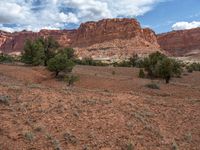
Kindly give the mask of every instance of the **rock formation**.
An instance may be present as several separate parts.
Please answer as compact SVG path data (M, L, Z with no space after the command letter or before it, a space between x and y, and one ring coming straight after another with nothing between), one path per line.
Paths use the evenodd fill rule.
M160 44L161 48L168 52L173 56L186 56L199 55L200 57L200 28L196 28L194 29L187 30L173 31L168 33L164 33L157 36L158 42Z
M130 56L134 53L143 54L148 54L155 51L160 50L160 46L158 45L155 33L150 29L142 29L139 23L134 19L105 19L98 22L89 22L81 24L79 28L75 30L42 30L38 33L25 31L13 33L6 33L0 34L0 51L3 51L5 53L21 52L25 43L26 39L34 39L38 37L44 37L51 36L59 42L61 46L66 47L74 47L79 57L91 57L98 58L109 57L118 58Z

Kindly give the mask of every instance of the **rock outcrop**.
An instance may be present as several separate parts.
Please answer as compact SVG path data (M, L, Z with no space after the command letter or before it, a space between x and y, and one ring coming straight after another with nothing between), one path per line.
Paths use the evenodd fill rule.
M127 57L134 53L143 54L148 54L152 52L160 50L160 46L158 45L156 36L154 32L150 29L142 29L138 21L134 19L106 19L96 22L89 22L81 24L79 28L75 30L42 30L38 33L25 31L13 33L5 36L0 36L0 50L6 53L21 52L25 43L26 39L34 39L38 37L44 37L51 36L59 42L61 46L66 47L71 47L75 48L77 54L81 57L92 57L96 58L101 57L112 57L116 58Z
M164 33L157 36L158 42L162 49L163 49L169 53L173 56L186 56L199 55L200 57L200 28L196 28L194 29L187 30L173 31L168 33Z

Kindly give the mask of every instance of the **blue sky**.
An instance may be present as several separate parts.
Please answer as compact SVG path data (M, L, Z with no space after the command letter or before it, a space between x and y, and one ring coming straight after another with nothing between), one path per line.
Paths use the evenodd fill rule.
M153 29L158 33L165 32L172 30L172 27L175 23L180 22L185 22L192 23L193 21L200 22L200 5L200 0L169 0L171 1L167 1L164 3L160 3L156 5L152 11L146 13L145 15L137 17L137 18L141 23L144 26L148 26ZM178 29L184 29L184 24L183 27L176 28ZM187 28L187 25L185 25L185 28ZM200 23L199 24L198 26L200 26ZM195 24L194 27L196 27Z
M69 29L76 28L82 23L88 21L95 21L106 18L115 18L119 17L132 18L137 18L140 22L143 27L150 27L157 33L167 32L173 30L188 29L198 27L200 27L200 0L0 0L0 30L8 31L11 32L24 30L37 31L44 29Z

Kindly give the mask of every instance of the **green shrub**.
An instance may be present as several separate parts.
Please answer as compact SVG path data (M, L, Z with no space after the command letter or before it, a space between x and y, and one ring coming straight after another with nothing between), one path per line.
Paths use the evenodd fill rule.
M148 57L144 59L144 67L150 78L162 78L166 80L166 83L170 83L169 82L172 77L180 77L182 72L182 67L180 63L178 61L171 59L164 55L158 52L154 53L153 53Z
M82 60L78 60L80 59L75 60L76 64L82 65L95 66L108 66L108 64L106 63L101 62L103 61L98 61L94 60L91 58L85 58Z
M75 82L79 80L79 77L78 76L70 75L66 75L65 78L66 83L67 81L68 86L73 86Z
M34 137L34 134L31 132L28 132L24 133L24 138L29 141L33 141Z
M145 78L145 74L143 69L140 69L139 74L139 78Z
M151 89L160 89L159 85L158 85L155 83L148 83L150 84L146 84L146 88L147 87Z
M139 58L137 54L133 54L133 56L129 58L129 63L132 67L136 67L138 63Z
M121 62L117 62L113 63L113 66L116 67L131 67L131 65L130 61L125 61L125 60Z
M0 95L0 103L2 103L6 105L9 105L10 99L10 97L6 95Z
M50 59L47 64L47 67L50 71L55 72L55 76L57 77L59 73L59 72L63 71L68 73L69 71L70 73L75 65L73 61L69 59L68 58L66 54L61 52L62 53L58 53L55 57Z
M190 72L196 71L200 71L200 63L193 63L191 64L185 68L189 71L188 72L192 73Z
M0 56L0 63L12 63L14 60L14 58L6 54L1 53Z

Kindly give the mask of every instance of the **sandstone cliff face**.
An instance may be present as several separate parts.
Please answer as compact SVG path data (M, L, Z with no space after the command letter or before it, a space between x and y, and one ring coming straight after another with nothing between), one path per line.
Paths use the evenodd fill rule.
M10 36L11 34L7 32L1 31L0 32L0 48Z
M124 57L134 54L132 53L144 54L148 54L155 51L160 50L160 46L158 45L156 36L154 32L150 29L142 29L139 23L134 19L105 19L98 22L88 22L80 25L80 27L76 30L42 30L37 33L24 31L11 34L8 38L4 38L0 36L0 50L6 53L17 52L21 52L25 43L26 39L34 39L38 37L46 37L51 36L59 42L61 46L66 47L71 47L75 48L77 54L81 57L120 57Z
M183 56L196 55L200 54L200 28L196 28L194 29L186 30L174 31L167 33L161 34L157 36L158 42L160 44L161 48L165 50L174 56Z

